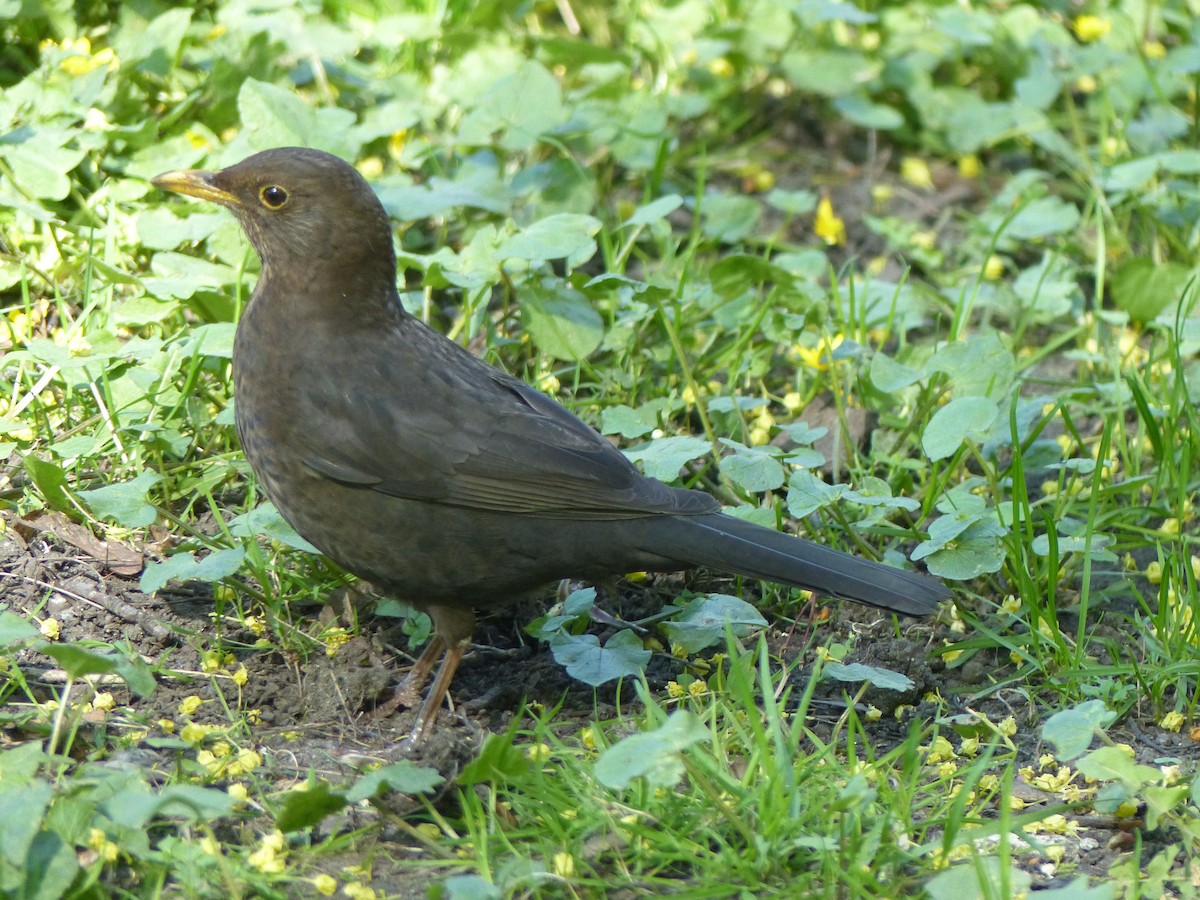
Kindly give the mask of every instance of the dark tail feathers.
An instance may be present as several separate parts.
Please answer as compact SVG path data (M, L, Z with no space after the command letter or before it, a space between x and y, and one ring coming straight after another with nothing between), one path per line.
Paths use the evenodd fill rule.
M687 563L843 598L907 615L927 615L935 610L938 602L952 596L948 588L930 577L855 557L787 534L723 514L674 517L673 528L652 528L650 544L642 549Z

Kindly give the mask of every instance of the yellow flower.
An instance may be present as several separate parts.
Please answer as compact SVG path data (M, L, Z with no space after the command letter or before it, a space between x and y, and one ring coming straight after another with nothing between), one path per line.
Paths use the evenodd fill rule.
M59 640L61 633L61 626L57 619L51 617L43 620L39 626L39 631L44 638L53 641Z
M217 728L212 725L205 725L194 723L189 723L181 730L180 735L181 739L188 743L195 744L201 741Z
M670 681L667 685L667 691L668 697L675 699L679 699L683 697L685 693L685 689L676 681Z
M571 854L564 852L560 852L555 854L552 860L552 869L557 876L564 878L570 878L574 876L576 871L574 859Z
M968 179L978 178L980 176L982 169L979 158L974 154L967 154L960 157L957 162L957 167L960 177Z
M1110 32L1112 24L1109 18L1092 15L1080 15L1073 21L1072 28L1080 41L1088 43L1098 40Z
M377 155L364 158L357 163L356 167L363 176L368 179L373 179L377 178L383 173L384 167L383 161Z
M732 77L735 72L734 66L726 57L720 57L709 62L708 69L715 77L726 79Z
M198 695L190 695L182 700L179 705L179 713L183 716L191 716L204 702Z
M1156 40L1153 40L1143 43L1143 52L1148 59L1156 60L1164 58L1167 52L1163 43Z
M212 856L219 856L221 852L221 847L216 838L211 835L207 835L200 840L199 844L202 851L206 854Z
M938 735L930 744L927 749L926 763L931 764L936 764L948 759L953 759L955 755L952 745L946 737Z
M927 163L919 157L907 156L901 160L900 169L900 175L902 179L916 187L924 189L929 189L933 187L932 173Z
M1166 714L1159 722L1159 726L1165 730L1171 732L1178 732L1181 728L1184 721L1183 715L1175 710Z
M1159 529L1162 533L1170 535L1178 535L1180 532L1180 523L1178 518L1174 517L1164 519Z
M325 896L331 896L337 891L337 881L330 875L323 873L312 878L312 883L315 890L319 893Z
M67 39L60 45L51 40L43 41L39 48L44 52L58 50L63 54L58 63L59 68L72 77L77 77L88 73L102 66L106 66L113 70L119 63L112 49L104 48L93 55L89 38L83 37L73 41Z
M89 833L88 846L107 862L112 862L116 861L119 851L118 845L108 839L104 831L99 828L91 828Z
M333 628L326 632L323 636L326 643L326 653L328 657L332 658L336 656L340 648L350 641L350 635L346 629L342 628Z
M818 204L814 221L814 233L831 246L844 244L846 240L846 230L844 221L834 213L832 204L828 197L822 197Z
M244 664L241 664L237 670L231 676L233 681L240 687L244 687L248 680L248 672Z
M388 150L390 155L397 159L401 157L410 137L410 133L408 129L400 129L390 135L388 143Z
M261 766L263 761L261 755L251 749L241 749L226 767L225 774L235 776L246 774Z
M697 679L689 684L687 689L689 696L694 698L705 694L707 690L707 686L704 681Z
M1158 561L1152 561L1147 566L1145 573L1148 581L1155 586L1161 583L1163 575L1162 564Z
M588 726L580 730L580 740L587 749L592 750L596 750L596 737L595 728Z
M535 763L539 763L549 759L552 753L551 747L544 743L536 743L525 748L525 753L528 759Z
M997 725L998 732L1003 736L1011 738L1016 735L1018 731L1014 716L1008 716Z
M844 335L839 334L831 336L823 336L814 348L796 344L793 349L803 364L818 371L825 371L834 365L833 351L837 349L844 341Z
M873 705L868 705L864 715L865 722L876 722L881 720L883 711Z
M979 750L979 742L978 738L964 738L960 743L958 754L961 756L975 757Z
M1095 92L1100 85L1094 76L1085 74L1076 79L1074 86L1076 91L1082 94L1090 94Z
M989 280L997 280L1003 276L1004 272L1004 260L993 254L988 256L984 264L983 271L984 277Z
M92 701L92 708L96 710L109 711L115 707L115 701L111 692L101 692L96 695Z
M244 784L235 782L228 786L227 791L229 796L240 803L245 803L249 798L248 790Z
M343 886L343 892L353 900L375 900L376 896L376 892L369 886L356 881Z
M282 856L285 844L285 838L279 830L266 834L262 839L261 846L249 855L247 862L251 867L268 874L278 874L284 871L284 860Z

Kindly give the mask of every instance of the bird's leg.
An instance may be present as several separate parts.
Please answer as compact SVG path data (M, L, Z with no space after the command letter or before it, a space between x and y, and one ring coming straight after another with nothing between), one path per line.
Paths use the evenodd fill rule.
M376 718L386 718L402 707L414 706L420 695L420 691L434 665L442 657L447 647L440 634L435 633L428 641L423 651L396 688L388 701L376 707L372 714Z
M417 743L434 720L445 697L454 674L470 641L475 625L475 614L468 608L433 606L427 610L433 620L437 635L446 649L441 665L418 714L417 720L409 739L412 744Z

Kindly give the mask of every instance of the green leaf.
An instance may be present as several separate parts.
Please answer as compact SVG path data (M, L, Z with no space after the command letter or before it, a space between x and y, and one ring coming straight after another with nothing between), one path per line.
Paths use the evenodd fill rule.
M1 610L0 615L0 651L16 643L38 637L40 633L37 628L32 625L20 616L8 610Z
M101 808L114 823L136 830L143 830L148 823L158 815L176 817L192 822L208 821L231 814L237 801L224 791L190 784L169 785L156 793L141 783L121 791L102 803Z
M995 856L977 856L961 864L955 865L937 874L923 886L930 900L985 900L996 897L1014 897L1026 894L1032 883L1032 876L1014 865Z
M15 891L21 884L13 876L21 877L25 871L27 858L35 836L38 832L43 818L49 806L53 789L49 783L40 782L21 786L0 785L0 806L5 812L0 818L0 859L6 864L0 874L6 870L10 873L8 883L0 877L0 890Z
M1156 768L1139 764L1120 747L1103 747L1089 753L1078 761L1077 770L1086 777L1108 782L1119 782L1132 792L1137 792L1145 785L1155 783L1162 778L1161 772Z
M876 388L885 393L894 393L920 381L923 376L920 372L902 364L881 352L877 352L872 357L869 370L869 375L872 383Z
M793 473L788 483L787 504L789 513L796 518L803 519L817 510L837 502L847 489L845 484L829 485L808 470L800 470Z
M58 900L65 895L79 871L75 848L66 843L60 835L52 831L42 830L35 835L28 852L26 863L27 880L21 885L20 896L25 900Z
M201 560L197 560L194 552L177 553L161 563L148 563L138 585L147 593L155 593L171 580L185 581L192 580L213 582L234 574L241 565L245 555L244 548L236 547L211 552Z
M769 205L789 216L806 215L812 212L816 207L818 200L818 196L815 192L808 190L789 190L774 188L767 193L764 198ZM782 267L786 268L784 261L786 254L781 254L775 257L776 263Z
M79 148L67 148L62 145L72 138L67 131L39 125L23 127L4 135L0 143L0 157L6 161L11 169L13 178L32 195L38 198L59 201L67 198L71 188L69 174L84 158L86 151Z
M315 826L326 817L343 809L349 802L346 796L333 790L325 781L320 781L308 785L307 789L289 791L285 797L283 805L276 817L276 825L284 834Z
M575 361L584 359L599 346L604 334L603 320L590 304L586 296L576 289L557 279L549 279L535 284L529 284L522 290L520 300L523 323L539 350L557 359Z
M89 675L114 673L118 660L114 655L85 649L75 644L54 644L48 643L39 648L47 655L55 659L73 680Z
M853 502L871 508L905 510L910 512L919 509L920 504L916 501L909 498L893 496L891 487L885 480L872 476L867 476L862 478L857 488L847 490L842 494L842 499L848 502Z
M337 107L312 108L293 92L272 84L247 77L239 90L237 104L243 127L242 135L253 149L259 150L282 146L306 146L320 149L345 157L352 157L357 149L348 139L349 130L355 121L354 112Z
M1190 267L1170 261L1155 261L1146 257L1136 257L1123 262L1113 275L1110 285L1113 301L1116 307L1128 314L1133 321L1143 323L1151 321L1166 310L1176 307L1180 302L1188 282L1194 273Z
M496 140L504 150L521 151L530 149L546 134L561 124L564 117L561 85L539 61L526 60L513 72L498 79L464 120L460 129L460 140L470 143L489 144Z
M476 875L461 875L448 877L438 884L429 887L429 895L432 900L501 900L503 895L500 889L480 876Z
M677 194L669 194L652 201L637 208L623 224L623 227L648 225L663 219L678 209L683 205L683 199Z
M913 561L924 559L931 574L947 580L965 580L999 571L1007 556L1002 540L1008 532L1001 524L993 519L975 520L950 544L941 549L932 549L932 542L921 542L911 555Z
M991 332L948 344L940 348L926 363L925 374L941 372L949 377L953 393L957 396L983 396L999 402L1007 398L1015 379L1016 365L1011 351L996 333Z
M783 484L786 476L783 466L778 458L779 451L772 447L749 447L722 437L721 442L737 451L733 454L722 457L719 465L720 471L734 483L747 492L756 493L774 490Z
M951 456L968 440L977 443L984 443L999 415L999 407L994 401L984 397L966 397L956 398L940 409L931 417L922 435L922 447L930 460L937 461Z
M1110 710L1102 700L1092 700L1052 714L1042 726L1042 738L1055 746L1055 756L1064 761L1072 760L1086 752L1094 737L1113 723L1117 717L1117 713Z
M236 517L229 522L230 533L236 537L251 538L257 535L263 535L290 547L317 555L320 551L296 532L271 503L265 502L253 509Z
M53 462L43 460L32 454L28 454L23 457L23 465L32 482L50 507L62 512L77 512L66 492L67 477L62 468Z
M514 732L510 731L503 734L489 732L478 756L464 767L456 780L458 784L465 787L478 784L512 782L520 779L526 775L532 767L531 761L521 750L513 745Z
M1026 240L1038 239L1073 231L1079 225L1080 213L1074 205L1056 197L1044 197L1032 201L1022 208L1011 220L1005 233L1009 237Z
M831 97L838 97L858 90L877 76L882 67L882 63L871 61L859 52L838 50L829 51L811 50L798 50L786 54L781 61L785 74L799 91L816 93Z
M888 669L859 663L845 664L831 662L826 664L821 671L822 676L843 682L868 682L879 688L901 692L912 690L916 684L905 675Z
M765 627L767 622L755 607L735 596L724 594L711 594L692 600L676 615L662 624L673 646L678 644L689 655L724 641L726 626L732 628L734 634L740 637L748 635L752 630Z
M1143 788L1140 795L1146 806L1146 826L1149 831L1156 831L1164 816L1174 811L1191 818L1190 812L1180 808L1189 794L1188 786L1184 784L1174 785L1149 785Z
M714 240L726 243L736 243L748 237L754 230L761 216L761 207L758 201L752 198L740 195L731 195L710 191L704 196L702 210L702 221L704 234Z
M111 519L128 528L138 528L152 525L157 520L157 508L146 501L148 491L161 481L163 477L154 472L144 471L130 481L108 485L100 488L78 491L78 495L97 517Z
M898 111L887 105L876 103L860 93L836 98L834 108L850 121L864 128L880 130L895 130L904 125L904 118Z
M656 410L643 405L636 410L624 404L605 408L601 415L601 434L616 434L626 438L636 438L652 432L657 426L658 415Z
M586 634L577 636L561 631L556 633L549 643L555 660L565 667L570 676L591 686L595 686L627 676L642 672L651 655L650 651L644 649L640 638L632 630L625 629L612 636L602 648L596 635Z
M595 775L600 783L613 790L623 790L635 779L644 778L650 787L670 788L678 782L684 773L681 755L686 748L709 737L709 732L695 715L687 711L676 711L658 730L636 734L626 738L604 751L596 762Z
M537 262L569 257L576 267L595 255L597 247L594 237L603 225L593 216L569 213L560 213L540 220L501 242L494 255L501 260L516 258Z
M345 794L346 799L352 803L378 796L387 790L408 794L429 793L445 781L435 768L418 766L410 760L401 761L372 770L361 777Z
M669 482L677 478L682 467L688 462L708 455L712 449L711 444L701 438L690 436L671 436L657 439L624 451L626 456L635 463L641 462L643 470L650 477Z

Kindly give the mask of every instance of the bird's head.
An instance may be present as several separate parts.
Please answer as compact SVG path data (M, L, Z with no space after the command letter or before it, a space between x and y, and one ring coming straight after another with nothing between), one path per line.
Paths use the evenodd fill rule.
M390 222L373 190L354 168L336 156L313 149L288 147L263 151L220 171L189 170L168 172L154 178L151 183L162 189L214 202L232 210L261 258L266 273L308 269L319 258L328 270L362 274L368 270L389 269L394 284L395 263Z

